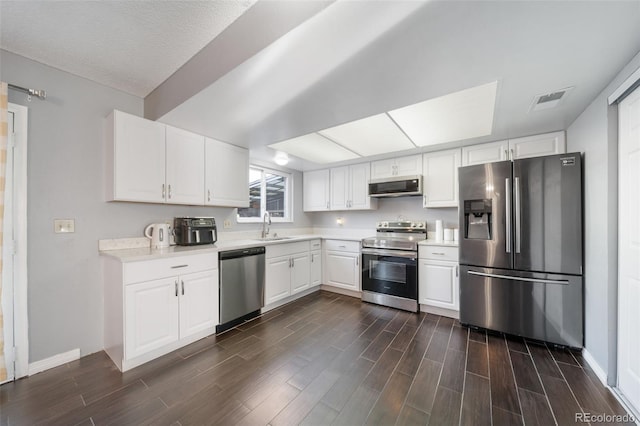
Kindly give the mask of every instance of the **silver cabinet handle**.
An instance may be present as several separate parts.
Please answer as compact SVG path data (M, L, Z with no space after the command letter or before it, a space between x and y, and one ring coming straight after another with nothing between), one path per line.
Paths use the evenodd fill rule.
M207 190L207 201L211 201L211 191L209 190Z
M514 158L514 150L512 149L510 149L510 159L513 160Z
M511 189L510 178L505 178L505 211L506 219L505 223L506 229L506 252L511 254L512 240L512 226L511 195Z
M315 255L312 254L311 257L311 263L314 263L314 259Z
M183 265L179 265L171 266L171 269L175 269L187 267L190 265L187 264L181 264Z
M185 293L185 289L184 282L185 281L181 280L181 284L182 290L181 294L184 295Z
M178 297L178 282L177 280L174 282L175 286L175 296Z
M509 153L507 149L504 150L505 160L508 160L509 158Z
M520 254L521 248L521 201L520 180L519 176L514 178L515 200L515 252Z
M172 197L172 193L171 184L169 184L168 187L168 198L171 199Z
M166 196L165 185L166 184L162 184L162 199L165 199Z
M431 254L433 255L444 256L445 254L446 253L436 252L432 252Z
M455 268L456 277L460 276L459 275L459 269L458 271L459 266L457 264Z
M423 207L427 207L427 196L425 193L423 196Z
M495 278L512 280L517 281L531 282L536 283L553 284L568 285L570 280L559 280L539 279L523 277L502 275L498 274L483 273L471 271L466 272L470 275L474 275L478 276Z
M346 246L344 245L340 245L337 247L341 248L345 248L346 250Z
M359 256L355 258L356 260L356 266L359 266Z
M295 266L295 258L292 258L291 261L292 268L296 267Z
M326 208L329 209L330 209L330 202L328 201L326 205Z

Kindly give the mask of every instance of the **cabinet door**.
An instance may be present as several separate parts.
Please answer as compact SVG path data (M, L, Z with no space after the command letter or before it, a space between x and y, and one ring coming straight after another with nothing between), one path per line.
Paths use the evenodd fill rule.
M265 277L265 306L289 296L291 293L291 269L290 256L284 256L268 259L266 260Z
M349 167L347 166L330 169L331 200L330 205L332 210L344 210L348 207L349 185Z
M114 124L109 123L113 128L113 140L108 142L113 144L113 152L108 154L113 156L113 170L108 170L108 173L113 173L113 191L106 196L111 200L149 202L164 203L165 171L165 125L115 110L111 118Z
M178 340L179 336L179 313L178 278L174 277L125 286L125 359L132 359L151 351L162 347Z
M385 178L389 177L394 176L395 166L395 159L389 159L387 160L383 160L375 161L371 162L371 179L376 179Z
M459 310L459 288L458 267L457 263L449 262L426 260L420 260L418 273L419 281L419 303L432 306L455 310Z
M423 207L458 207L458 168L460 164L460 149L455 149L424 154L424 188Z
M420 175L423 171L423 163L421 155L411 155L413 156L400 157L395 159L396 169L395 167L396 175L399 176Z
M360 291L360 277L359 254L339 252L334 252L328 251L326 257L325 270L326 280L326 284L351 290Z
M249 153L247 149L235 146L209 138L205 138L205 205L236 207L249 207Z
M377 208L377 200L371 200L368 194L368 185L370 178L370 163L363 163L349 166L349 188L350 192L348 208L353 209L368 209Z
M167 125L166 134L166 181L167 187L166 202L172 204L204 205L204 137L196 134L172 127Z
M464 147L462 149L462 166L474 165L507 160L509 158L508 151L509 148L507 140L494 142Z
M557 132L520 138L509 140L509 146L511 154L511 159L518 159L557 154L566 153L565 139L565 135L562 130L561 132Z
M310 251L310 286L316 286L322 284L322 258L320 250Z
M180 320L180 338L184 338L207 329L213 329L219 322L218 313L219 309L218 300L218 270L211 270L197 273L188 274L180 276L179 300Z
M291 295L307 289L310 287L310 257L309 253L299 253L291 257L292 261L291 284Z
M329 210L330 206L330 173L329 169L315 171L305 172L303 176L303 207L304 211L324 211Z

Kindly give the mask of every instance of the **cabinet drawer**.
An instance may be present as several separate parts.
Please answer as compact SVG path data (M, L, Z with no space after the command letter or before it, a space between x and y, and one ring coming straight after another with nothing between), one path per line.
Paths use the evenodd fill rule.
M358 241L333 240L332 240L325 240L325 249L328 251L338 251L356 253L360 252L361 243Z
M296 253L305 252L309 251L309 241L301 241L303 242L289 243L283 243L270 245L266 246L266 257L267 259L275 257L290 255Z
M419 246L419 259L443 260L448 261L458 262L458 247L432 246Z
M317 240L313 240L309 241L309 249L313 251L314 250L320 250L321 248L321 240L319 239L315 239Z
M182 256L144 261L127 263L123 265L124 284L128 284L152 280L206 270L217 269L218 265L218 253L204 253L195 255Z

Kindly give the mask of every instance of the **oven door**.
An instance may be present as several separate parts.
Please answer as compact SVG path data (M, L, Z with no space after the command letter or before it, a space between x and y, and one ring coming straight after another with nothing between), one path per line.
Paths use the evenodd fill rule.
M417 300L417 293L418 289L417 278L417 253L410 251L371 249L364 248L362 251L362 290L377 293L385 294L408 299Z

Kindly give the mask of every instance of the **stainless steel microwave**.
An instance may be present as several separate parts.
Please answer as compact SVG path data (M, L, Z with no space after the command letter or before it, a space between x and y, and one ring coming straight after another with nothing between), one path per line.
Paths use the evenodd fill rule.
M422 175L413 175L411 176L404 176L370 180L369 185L369 196L374 197L388 197L411 196L415 196L422 195Z

